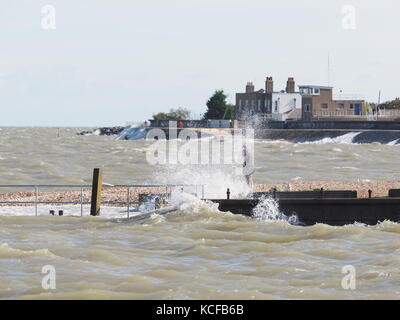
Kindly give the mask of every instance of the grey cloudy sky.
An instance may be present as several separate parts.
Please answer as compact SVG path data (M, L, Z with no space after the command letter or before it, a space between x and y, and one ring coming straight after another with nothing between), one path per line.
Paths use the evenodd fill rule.
M0 0L0 105L1 111L0 126L38 125L43 126L87 126L116 125L149 119L153 113L181 106L189 108L198 114L205 112L205 102L215 89L224 89L229 95L230 102L234 102L234 93L243 91L246 81L253 81L257 88L263 88L266 75L274 76L276 89L283 89L288 76L294 76L298 84L328 84L327 60L329 51L331 55L331 84L345 93L363 94L368 100L376 101L381 88L384 101L400 96L399 75L400 65L399 58L400 4L399 0L350 0L346 1L286 0L275 1L263 0L204 0L200 1L182 0L164 1L104 0ZM52 5L56 10L56 30L46 30L41 27L43 5ZM342 25L344 16L341 10L346 4L356 7L356 30L345 30Z

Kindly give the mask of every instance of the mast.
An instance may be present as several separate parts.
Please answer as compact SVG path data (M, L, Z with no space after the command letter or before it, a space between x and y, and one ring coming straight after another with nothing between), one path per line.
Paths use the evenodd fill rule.
M376 107L376 120L378 120L379 112L379 108L381 97L381 91L380 89L379 94L378 103Z
M330 51L328 51L328 71L327 69L328 75L328 86L330 86L331 79L330 78Z

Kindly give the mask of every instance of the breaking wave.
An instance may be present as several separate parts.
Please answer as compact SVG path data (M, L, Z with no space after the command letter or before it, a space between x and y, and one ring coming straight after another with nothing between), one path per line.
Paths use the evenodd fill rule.
M387 144L389 146L394 146L400 143L400 139L398 139L393 141L392 141Z
M269 222L276 221L284 221L296 225L300 224L300 222L295 214L289 217L284 214L279 210L279 206L277 201L276 201L270 197L264 197L260 199L260 200L257 206L253 209L252 214L253 218L260 221L265 221Z
M147 132L146 128L144 128L130 127L125 129L117 136L116 140L142 140L146 138Z
M309 142L303 142L303 144L353 144L356 137L362 133L360 132L351 132L341 136L335 137L334 138L328 137L324 138L320 140Z

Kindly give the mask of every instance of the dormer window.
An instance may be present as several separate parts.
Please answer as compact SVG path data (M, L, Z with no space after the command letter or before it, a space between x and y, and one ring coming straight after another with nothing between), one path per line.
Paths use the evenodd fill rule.
M312 87L313 86L309 87L301 87L300 89L300 93L304 95L320 95L321 91L321 88L317 87Z

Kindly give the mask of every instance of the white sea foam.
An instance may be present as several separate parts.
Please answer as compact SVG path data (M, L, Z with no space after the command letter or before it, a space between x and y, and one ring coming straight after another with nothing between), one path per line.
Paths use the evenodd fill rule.
M147 132L146 128L134 127L128 127L130 128L125 128L116 138L116 140L142 140L146 138Z
M328 137L320 140L309 142L304 142L300 144L353 144L354 138L361 134L361 132L349 132L351 133L344 134L344 135L333 138Z
M260 200L257 206L253 209L252 214L253 217L258 220L263 221L271 222L272 221L286 221L292 224L298 224L299 222L297 216L294 215L289 217L284 214L280 211L278 202L270 197L264 197L260 199Z
M398 144L399 142L400 144L400 139L398 139L393 141L392 141L387 144L389 146L394 146Z

